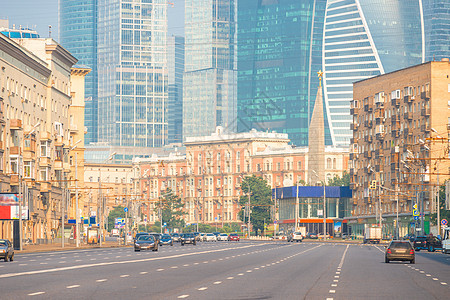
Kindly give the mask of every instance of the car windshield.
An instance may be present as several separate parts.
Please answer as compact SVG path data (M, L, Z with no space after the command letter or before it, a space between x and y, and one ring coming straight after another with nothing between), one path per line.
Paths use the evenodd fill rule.
M169 239L172 237L169 235L164 235L160 238L165 239Z
M223 233L224 234L220 234L220 236L227 236L227 234Z
M299 232L294 232L295 235L301 235L301 233Z
M390 245L391 250L392 249L394 248L397 249L408 249L412 248L410 244L408 243L399 242L395 242Z
M210 233L208 234L206 235L208 236L214 236L214 234Z
M180 235L177 233L173 233L172 235L173 237L178 236Z
M138 241L153 241L153 237L149 235L142 235L144 236L140 236L138 239Z
M0 241L0 246L7 246L7 245L6 241Z

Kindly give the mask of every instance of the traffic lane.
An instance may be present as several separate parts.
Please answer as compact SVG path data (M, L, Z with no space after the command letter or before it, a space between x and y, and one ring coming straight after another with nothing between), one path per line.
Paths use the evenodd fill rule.
M130 259L136 257L152 255L146 251L136 252L136 254L130 246L126 248L118 248L114 250L106 249L94 249L67 251L60 253L54 252L40 253L33 255L16 256L14 262L0 265L2 273L29 270L38 270L47 268L51 268L63 266L80 265L88 263L103 261L113 261L119 258L123 258ZM192 251L189 246L180 247L180 245L173 246L166 246L158 248L160 253L170 253L187 252ZM220 246L198 244L200 249L212 249L217 248Z
M423 271L425 275L426 277L436 278L439 279L434 281L442 282L448 284L445 286L450 286L450 255L444 254L440 252L416 252L416 269L419 268L418 272L420 273ZM430 276L426 276L428 274Z
M171 299L266 299L272 298L277 299L324 299L325 290L317 294L315 287L326 284L332 275L330 271L339 260L346 247L320 244L302 246L297 244L284 248L281 256L277 257L266 256L265 259L251 265L241 266L237 268L210 278L206 281L197 283L191 288L185 290Z
M359 299L363 298L376 299L382 298L397 299L424 299L428 298L439 299L443 299L448 297L448 288L441 285L428 278L425 273L421 273L412 269L419 268L424 264L420 257L416 257L416 264L409 264L409 262L396 262L384 263L385 248L381 246L363 245L357 246L350 246L341 270L339 276L337 284L334 288L335 292L332 296L335 299Z
M120 286L119 293L124 289L129 287L126 279L132 276L150 274L164 270L164 267L170 266L174 266L173 259L177 256L185 258L185 262L193 256L199 255L197 264L192 264L191 267L195 269L199 265L204 262L205 257L200 256L215 251L223 256L235 254L242 255L231 251L236 249L218 249L198 251L194 253L184 253L176 255L166 256L155 255L153 258L143 259L139 262L136 260L125 261L110 265L94 264L81 269L67 269L59 268L55 273L51 270L42 270L42 273L37 274L9 277L4 277L9 274L0 275L0 288L4 296L16 298L24 297L29 294L37 296L42 296L44 292L47 297L58 297L67 292L70 294L68 290L77 289L76 296L83 295L83 297L89 297L94 291L103 286L109 286L107 289L114 291ZM261 245L240 245L242 254L248 249L260 246ZM175 275L177 272L170 272L169 277ZM165 282L163 282L155 287L163 286ZM198 252L208 252L206 253L196 253ZM171 271L177 270L170 268ZM115 283L116 279L120 281ZM98 283L106 283L101 285Z

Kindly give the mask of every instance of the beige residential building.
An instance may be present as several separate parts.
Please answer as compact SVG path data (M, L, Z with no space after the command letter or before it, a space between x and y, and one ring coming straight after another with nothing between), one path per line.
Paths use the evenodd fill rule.
M351 106L353 137L352 141L351 166L350 170L354 205L353 214L359 223L378 223L380 212L386 220L385 234L394 234L393 216L397 213L397 199L400 218L400 237L413 229L410 224L415 222L412 215L413 205L417 204L420 210L422 203L426 215L424 225L426 234L430 232L430 226L428 214L434 210L436 185L443 183L448 177L449 170L448 155L449 146L448 142L450 87L450 64L448 60L437 62L430 62L354 83L354 99ZM376 189L370 189L370 184L376 181Z
M0 139L0 187L2 193L23 193L23 205L29 209L29 220L24 221L24 238L29 238L34 243L46 242L60 235L61 221L64 207L65 212L73 210L74 203L70 201L64 205L66 183L70 176L70 150L76 142L76 136L70 127L70 116L73 110L71 106L74 99L84 99L83 80L87 70L72 68L78 60L53 40L40 38L12 40L0 34L0 102L1 106ZM12 221L0 221L0 237L12 239ZM81 132L79 146L78 151L82 151L84 138ZM74 123L80 113L76 112Z

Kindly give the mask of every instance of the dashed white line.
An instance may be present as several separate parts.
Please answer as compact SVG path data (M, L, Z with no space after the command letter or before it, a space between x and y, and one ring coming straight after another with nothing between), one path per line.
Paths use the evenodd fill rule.
M437 278L433 278L433 280L437 281L439 279Z
M209 288L207 287L202 287L197 289L200 291L203 291Z
M447 283L445 282L441 282L441 285L447 285Z
M163 271L165 270L163 269L157 269L158 272Z
M98 279L100 280L96 280L96 282L104 282L108 280L106 279Z
M131 275L125 274L120 276L122 278L128 277Z
M235 277L230 277L232 276L226 278L229 280L235 279L233 278Z
M329 293L335 293L337 291L333 290L329 290Z
M68 286L65 288L70 289L80 287L80 285L70 285L72 286Z
M213 283L213 284L217 285L222 283L222 281L217 281Z
M189 295L181 295L177 297L179 299L183 299L189 297Z
M140 272L139 274L143 275L149 273L147 272Z
M30 296L34 296L38 295L45 294L45 292L37 292L28 294Z
M178 266L173 266L170 268L174 269L178 268Z
M240 273L236 275L240 276L243 276L245 274L242 273Z

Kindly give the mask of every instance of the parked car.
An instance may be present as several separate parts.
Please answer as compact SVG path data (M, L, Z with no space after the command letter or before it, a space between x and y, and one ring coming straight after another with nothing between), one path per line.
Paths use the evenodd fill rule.
M239 235L235 233L231 233L228 237L228 240L231 241L240 241Z
M341 237L342 239L346 239L350 238L349 234L347 233L342 233Z
M306 238L313 239L318 239L318 235L315 233L309 232L311 233L307 233Z
M228 235L226 233L222 233L218 236L217 237L217 241L227 241L228 239Z
M288 242L302 242L303 238L302 234L300 233L302 232L295 232L291 233L288 237Z
M171 236L173 241L176 242L180 242L180 234L178 233L172 233Z
M193 233L196 239L196 241L201 241L201 233L199 232L195 232Z
M213 233L207 233L206 236L206 240L204 241L209 242L216 242L217 240L216 234L215 236Z
M414 241L415 237L415 235L413 234L407 234L401 239L406 240L408 240L412 242Z
M222 233L219 232L213 232L213 234L217 237Z
M185 233L181 235L181 246L184 246L186 244L191 244L196 245L196 236L192 233Z
M287 238L286 234L282 233L278 233L277 235L272 236L272 239L277 240L287 240Z
M14 251L12 243L9 240L5 239L0 239L0 258L3 258L5 262L12 261L14 260Z
M427 248L428 252L433 252L436 250L441 250L443 249L442 240L435 236L429 236L427 239Z
M419 236L414 239L413 246L415 251L426 250L428 249L427 244L427 237L425 236Z
M173 246L173 242L172 237L168 234L163 234L160 239L159 241L159 245L168 245Z
M200 236L200 240L204 242L206 241L206 239L207 233L201 233Z
M150 235L140 235L136 241L135 239L134 246L134 250L136 251L147 250L158 251L158 242L155 238L154 236Z
M413 247L409 241L405 240L393 240L386 249L385 256L385 263L389 263L391 261L410 261L411 265L415 263L415 252Z

